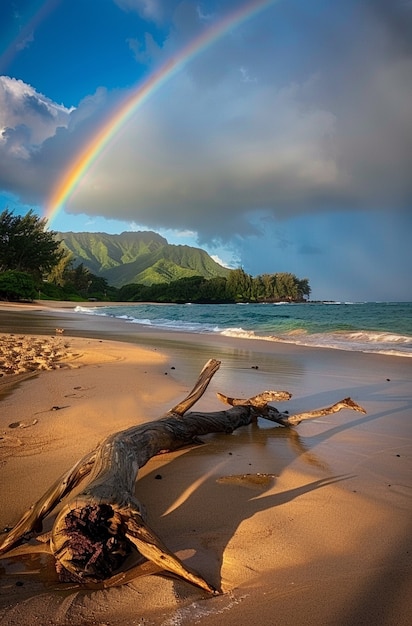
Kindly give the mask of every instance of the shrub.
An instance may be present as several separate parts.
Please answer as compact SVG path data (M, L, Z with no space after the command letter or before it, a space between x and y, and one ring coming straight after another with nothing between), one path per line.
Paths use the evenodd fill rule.
M31 301L36 297L37 291L35 282L31 275L25 272L9 270L0 274L0 298L8 300L20 300Z

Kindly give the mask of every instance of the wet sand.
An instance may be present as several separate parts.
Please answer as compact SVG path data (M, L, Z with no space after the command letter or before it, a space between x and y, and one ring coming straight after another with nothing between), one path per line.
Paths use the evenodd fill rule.
M349 395L367 410L367 415L346 411L299 425L294 431L262 421L228 435L208 436L205 445L152 459L140 472L135 493L147 508L151 524L170 548L225 592L213 598L183 582L156 575L144 577L121 587L98 592L50 589L52 565L45 557L0 561L0 625L35 624L165 624L204 624L208 626L250 624L407 625L412 620L411 575L412 417L411 360L404 358L307 348L242 339L155 331L117 320L81 315L70 310L72 303L41 303L29 307L0 305L0 334L31 335L49 340L58 328L65 328L58 341L66 343L68 355L57 368L36 373L3 393L0 402L0 528L11 526L61 473L111 432L157 418L187 394L208 358L218 358L223 364L195 409L207 411L223 409L214 392L246 398L266 389L286 389L294 394L287 407L290 414L325 406Z

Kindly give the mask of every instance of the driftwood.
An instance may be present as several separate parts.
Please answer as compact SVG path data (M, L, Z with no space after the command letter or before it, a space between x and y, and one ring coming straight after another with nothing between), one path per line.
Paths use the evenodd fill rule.
M211 359L204 366L193 389L183 401L168 411L163 418L116 433L110 436L93 451L79 461L50 487L47 491L22 517L13 529L4 537L0 547L0 555L11 556L24 553L25 547L14 547L41 532L43 519L87 476L88 481L84 489L63 506L57 515L46 547L54 555L61 580L71 580L86 584L91 582L111 586L133 578L133 572L127 576L127 558L137 552L160 570L165 570L209 592L217 592L203 577L190 569L166 547L145 521L141 506L134 496L135 483L138 471L153 456L200 442L199 436L217 432L229 433L256 420L260 416L286 427L296 426L303 420L315 418L350 408L365 414L364 409L348 398L328 407L291 416L269 405L270 402L289 400L292 394L285 391L266 391L250 399L237 399L218 394L219 399L232 407L215 413L187 412L201 397L220 365L219 361Z

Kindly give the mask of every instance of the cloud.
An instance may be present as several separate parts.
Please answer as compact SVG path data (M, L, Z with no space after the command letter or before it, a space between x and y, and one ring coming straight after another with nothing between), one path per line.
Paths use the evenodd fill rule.
M32 31L27 34L27 35L16 42L16 50L19 51L23 50L27 48L33 43L34 39L34 35L33 31Z
M13 129L24 126L27 130L27 135L25 141L25 149L30 153L30 148L41 145L46 139L54 135L57 127L67 125L71 110L57 104L42 94L37 93L35 89L19 80L5 76L0 76L0 132L4 133L8 129Z
M315 211L350 208L405 207L411 197L411 180L406 168L412 157L412 89L411 58L401 39L396 38L391 28L396 11L382 3L373 10L366 1L361 12L354 8L351 17L358 19L358 26L340 24L339 15L329 15L311 36L302 30L302 41L299 50L307 65L300 59L291 59L288 77L281 66L289 62L269 40L270 29L261 21L245 26L201 55L157 94L136 116L114 150L108 152L85 178L71 204L72 210L110 211L116 199L116 213L126 219L137 218L154 226L188 227L210 237L250 232L249 211L267 210L279 218ZM165 45L164 53L176 46L175 38L192 36L200 21L195 9L182 4L175 16L176 31ZM259 34L268 38L260 48L244 45L257 40ZM246 66L253 82L244 82ZM101 206L101 194L107 199Z
M220 265L229 269L234 269L234 266L231 264L229 264L223 260L217 255L212 254L211 257L214 261Z
M20 80L1 75L0 80L0 188L18 197L21 201L30 205L44 205L55 183L85 139L96 131L106 102L106 91L101 89L92 96L88 96L79 104L78 108L67 108L51 100Z
M159 54L161 53L161 49L154 39L153 35L150 33L145 33L142 41L135 38L128 38L127 43L136 61L144 65L148 64L159 58Z
M167 0L167 3L162 0L115 0L115 2L122 10L127 11L135 12L145 20L151 21L157 23L163 22L170 17L176 4L176 0Z
M381 207L400 212L411 206L412 184L409 168L412 161L412 12L409 4L395 0L303 4L292 2L274 4L270 9L245 23L201 53L145 102L80 182L67 204L67 211L131 221L153 228L188 229L199 233L200 240L225 239L257 233L259 228L252 216L259 211L279 220L334 210L371 210ZM24 195L45 201L50 187L79 148L85 144L115 96L105 89L85 98L76 111L52 103L21 82L8 79L1 83L0 120L2 129L0 158L7 157L7 189ZM207 16L192 3L173 2L174 12L169 33L161 45L148 35L144 44L129 40L138 61L167 58L219 17L214 12ZM160 20L163 3L116 0L121 9L137 11L148 20Z
M248 211L271 208L283 215L292 205L299 211L299 205L317 201L320 190L328 190L338 179L335 165L324 145L324 137L332 133L335 121L330 113L320 110L302 110L299 101L300 89L296 87L280 90L267 87L257 93L239 88L240 81L238 77L218 91L200 99L196 87L182 76L175 98L166 109L163 96L152 98L150 105L140 110L136 120L119 140L117 150L108 150L89 174L85 176L71 205L74 210L101 210L101 196L116 198L116 208L126 219L143 218L159 226L167 215L167 225L176 228L183 226L196 230L233 231L233 220L239 217L235 228L247 229L245 215ZM236 105L225 108L226 90L237 90Z

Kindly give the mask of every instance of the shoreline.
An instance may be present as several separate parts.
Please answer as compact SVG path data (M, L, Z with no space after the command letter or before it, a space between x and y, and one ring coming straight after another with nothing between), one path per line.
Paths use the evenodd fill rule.
M62 315L68 324L68 330L73 329L75 333L92 333L92 336L98 336L95 331L99 329L106 337L108 332L113 334L115 341L118 336L127 337L127 341L135 342L136 338L151 335L156 341L158 337L177 337L192 343L203 343L219 345L229 345L231 341L243 345L252 352L261 350L265 351L280 350L282 346L286 346L286 351L294 348L298 350L320 350L344 352L408 359L412 357L412 351L396 349L395 344L388 344L385 348L383 343L369 343L351 345L351 341L347 346L332 337L339 336L339 331L331 331L331 339L327 342L292 338L287 335L276 335L254 334L254 330L229 329L221 332L197 332L175 327L171 328L148 324L135 324L130 319L108 316L109 325L104 326L104 321L98 321L106 316L92 315L82 310L76 311L77 306L81 309L113 307L125 307L129 303L119 302L92 302L40 301L28 305L16 303L0 304L0 315L5 323L14 326L24 312L36 311L44 316L44 326L47 332L52 332L52 325L46 325L45 319L47 314L58 317ZM131 304L136 307L148 305L158 307L170 307L175 305L166 303L152 303L140 302ZM397 332L387 331L375 331L381 333L397 336ZM363 331L359 330L354 332L375 334L372 329ZM94 318L94 322L89 323L85 322L87 317ZM399 335L403 340L407 340L408 335ZM3 317L8 311L10 315L8 320ZM27 327L23 326L20 330L27 331ZM259 343L266 347L258 348ZM227 338L229 343L224 343ZM307 336L311 338L310 332Z
M268 342L254 339L213 334L192 333L154 328L147 326L131 324L124 320L77 313L73 310L79 303L63 303L67 305L65 309L61 308L61 303L47 302L47 306L38 303L29 311L22 305L17 305L12 309L0 305L0 332L10 332L10 328L18 333L54 335L57 327L64 327L63 337L78 337L125 342L140 348L154 349L164 354L171 362L179 361L179 367L173 375L184 385L193 379L193 371L199 372L209 357L223 361L218 377L235 392L241 379L243 387L254 395L253 387L257 382L265 387L285 388L292 392L295 399L319 386L317 379L323 379L323 396L329 401L325 394L329 388L333 389L333 369L338 363L337 378L341 369L353 373L349 378L355 389L365 377L369 378L368 371L371 367L380 373L378 380L383 384L389 379L402 378L408 373L412 378L412 362L407 358L391 355L308 346L301 346L284 342ZM352 390L349 386L347 396Z
M109 433L159 417L187 394L208 357L220 359L221 366L195 410L210 411L223 409L214 392L245 398L267 389L286 389L294 395L285 407L291 414L328 405L349 395L368 411L365 416L347 411L304 423L292 432L259 419L258 424L227 435L207 436L205 445L153 458L139 473L136 492L148 511L151 522L167 545L191 565L223 587L224 595L211 598L189 585L160 576L148 576L118 588L94 592L48 590L44 583L45 566L35 560L30 564L0 561L0 626L40 623L62 626L89 623L119 626L128 624L234 626L257 622L264 626L305 624L405 626L412 620L412 600L407 590L412 580L410 535L412 447L409 408L412 404L409 359L214 336L194 335L132 327L117 320L70 313L73 303L65 310L36 304L29 310L23 305L0 307L0 332L50 337L58 326L66 328L63 337L76 357L69 367L43 372L17 385L0 401L1 527L11 525L61 473ZM254 490L235 477L261 473L274 474L273 484L262 491ZM20 421L30 426L10 429L9 425Z

